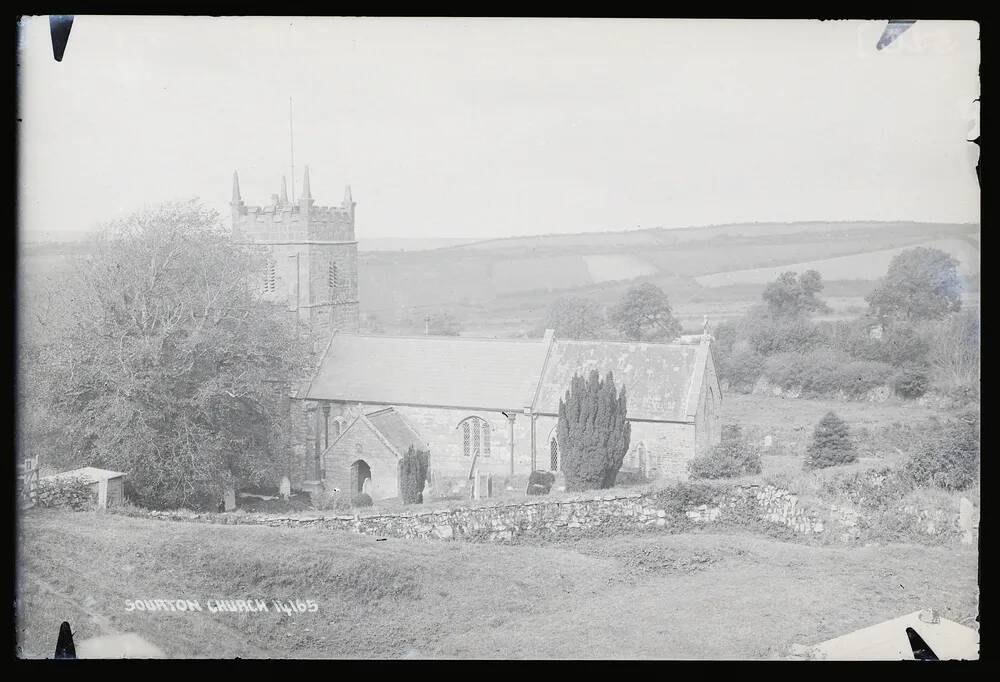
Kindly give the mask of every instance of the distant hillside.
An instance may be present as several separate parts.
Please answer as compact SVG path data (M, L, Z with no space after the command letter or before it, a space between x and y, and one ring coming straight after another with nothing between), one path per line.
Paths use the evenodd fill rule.
M549 299L562 292L587 293L601 299L638 278L648 279L685 300L699 298L707 302L718 298L711 290L723 285L749 285L755 289L785 269L819 269L827 280L853 280L852 291L861 292L865 285L883 275L891 257L902 248L926 244L952 252L961 260L963 274L974 279L979 270L979 226L955 224L854 222L818 223L761 223L675 229L650 229L619 232L548 235L489 240L415 253L365 253L360 256L360 293L362 309L389 314L403 309L452 306L497 308L507 299Z
M479 241L474 238L362 238L358 240L358 251L420 251L467 244Z
M614 302L633 282L648 280L665 289L682 324L696 330L706 314L716 321L740 314L759 299L764 285L785 270L819 269L827 284L823 294L838 315L852 315L865 308L863 299L899 250L921 245L944 249L959 259L970 302L978 300L981 252L980 225L958 224L850 222L737 224L692 228L517 237L484 241L416 238L359 240L359 294L362 313L387 332L423 330L423 316L432 311L448 311L458 318L464 331L516 335L536 329L553 299L568 293L583 294L605 305ZM87 244L67 242L22 243L19 255L21 283L53 275L68 264L67 257L82 254Z

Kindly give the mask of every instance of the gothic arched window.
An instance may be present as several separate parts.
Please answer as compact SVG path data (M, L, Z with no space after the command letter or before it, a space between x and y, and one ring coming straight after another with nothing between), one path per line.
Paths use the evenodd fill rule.
M488 422L478 417L470 417L460 422L459 427L462 433L463 455L467 457L471 457L478 453L481 456L486 457L490 456L491 445L490 440L491 428Z

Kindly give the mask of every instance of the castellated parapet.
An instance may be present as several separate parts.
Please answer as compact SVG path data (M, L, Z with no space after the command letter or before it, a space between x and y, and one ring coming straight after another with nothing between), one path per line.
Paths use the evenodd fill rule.
M231 206L234 235L237 241L258 246L265 260L260 279L264 299L297 312L298 318L318 331L331 334L337 330L357 332L359 323L357 280L357 244L355 236L355 206L349 185L339 206L317 206L312 198L308 169L306 167L301 196L294 202L288 201L286 185L283 179L280 195L274 194L270 205L247 206L241 197L238 175L234 172Z
M355 242L354 225L354 208L342 206L307 206L300 204L280 204L267 206L238 206L233 209L234 229L238 237L254 243L279 242L324 241Z

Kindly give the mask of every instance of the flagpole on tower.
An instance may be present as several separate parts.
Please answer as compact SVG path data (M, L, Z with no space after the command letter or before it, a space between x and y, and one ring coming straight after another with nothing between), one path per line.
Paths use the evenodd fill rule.
M291 203L295 203L295 182L294 159L293 117L292 112L292 98L290 95L289 100L289 122L290 144L291 176Z

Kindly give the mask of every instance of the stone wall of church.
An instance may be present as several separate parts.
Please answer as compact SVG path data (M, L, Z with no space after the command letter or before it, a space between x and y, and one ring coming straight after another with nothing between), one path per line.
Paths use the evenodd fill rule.
M465 454L463 429L460 425L462 421L470 417L477 417L486 421L490 427L490 450L479 457L478 464L481 474L493 474L495 479L504 480L510 476L511 466L511 443L510 420L501 412L401 406L396 408L428 443L430 447L430 468L435 486L447 489L463 489L467 486L472 459ZM530 418L523 414L514 414L513 440L514 452L514 475L526 477L530 472Z
M510 477L511 445L509 420L502 412L426 407L394 406L429 445L431 474L434 485L444 493L464 490L469 484L471 458L465 455L461 422L470 417L480 417L490 425L490 453L478 460L481 474L493 474L496 480L505 481ZM643 470L650 480L684 480L688 477L687 462L696 455L696 424L633 422L630 448L624 467ZM313 408L305 419L306 443L299 458L307 472L310 465L304 453L322 452L337 439L339 420L344 430L359 414L383 409L383 405L332 402L326 427L321 408ZM531 471L531 420L529 415L514 414L513 442L515 487L520 487ZM550 466L550 439L555 435L556 417L537 416L535 426L537 459L536 468L547 471ZM345 471L355 459L330 458L324 458L327 482L346 477ZM330 483L344 490L342 485Z
M362 461L370 468L371 487L369 493L374 501L391 498L399 496L399 459L372 430L360 422L335 441L326 451L323 458L326 475L326 489L338 488L342 494L349 497L359 493L358 482L352 475L352 466L355 462Z
M714 445L721 441L721 426L722 396L711 354L709 354L706 365L705 375L699 399L699 405L696 417L696 435L695 450L698 455L704 454Z
M687 462L696 455L696 424L632 422L630 448L622 465L626 468L642 470L650 480L687 480ZM536 428L538 469L548 470L550 463L550 441L556 434L557 417L538 416L536 420Z

